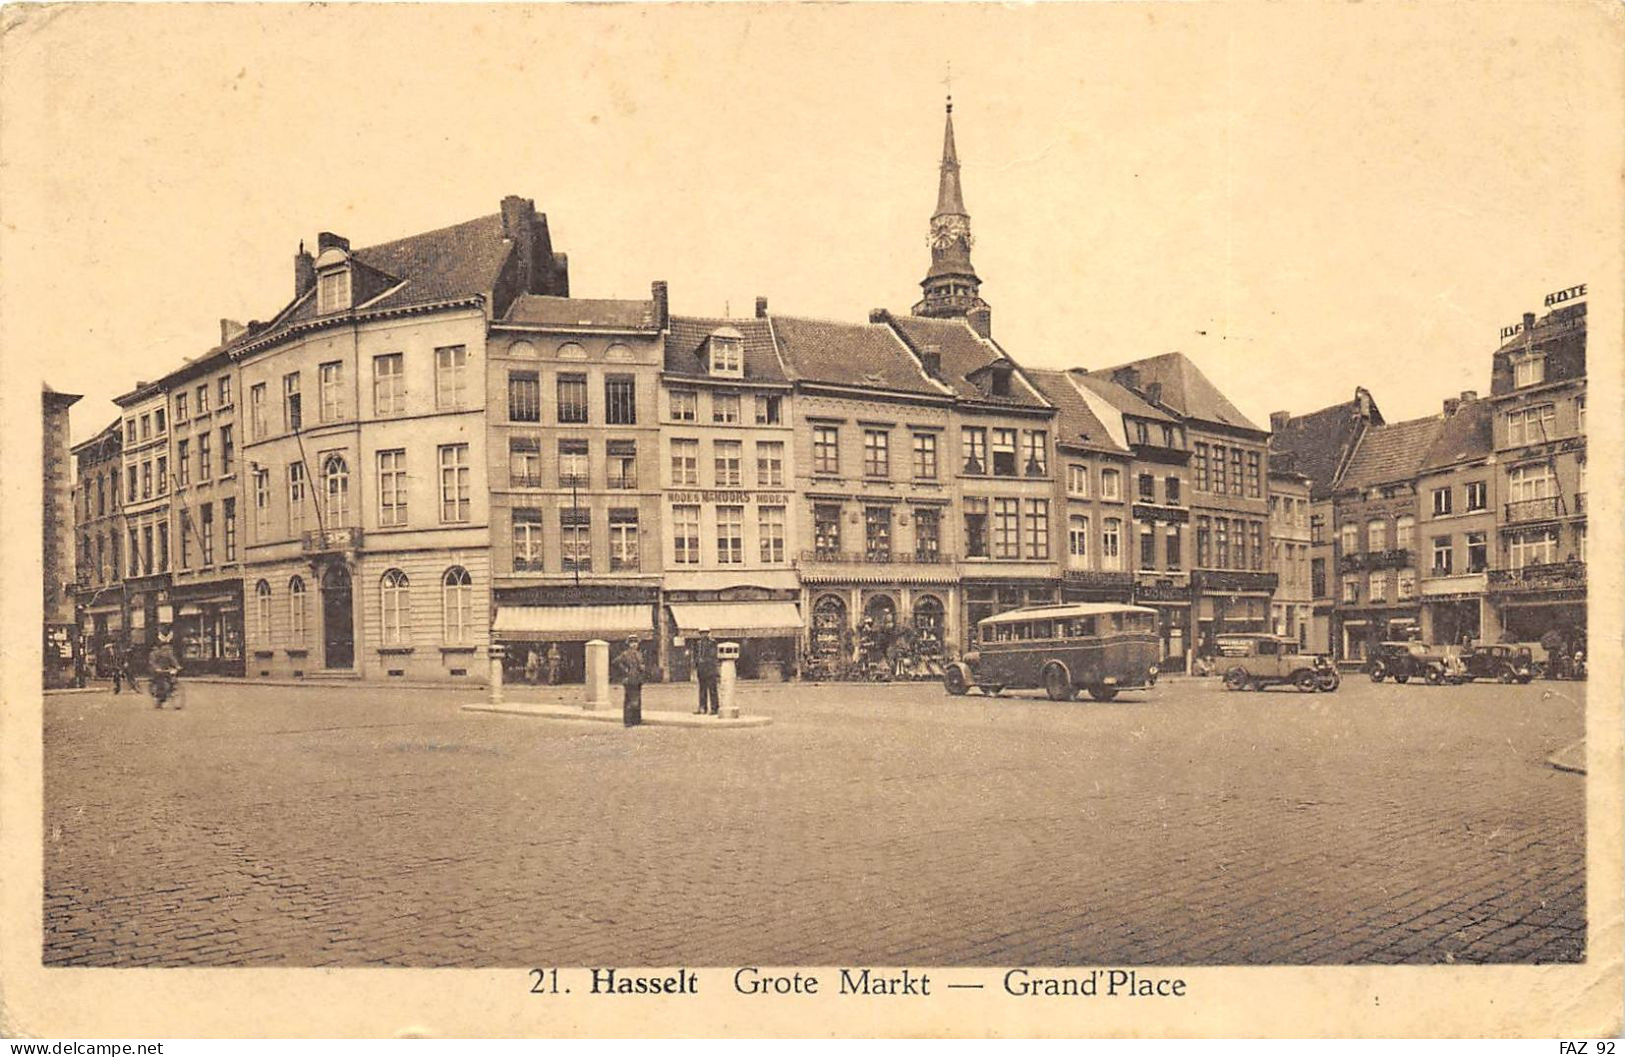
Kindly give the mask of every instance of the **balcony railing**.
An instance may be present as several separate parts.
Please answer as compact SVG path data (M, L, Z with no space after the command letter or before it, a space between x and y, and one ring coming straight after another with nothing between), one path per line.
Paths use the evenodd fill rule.
M1354 572L1409 567L1411 563L1411 550L1402 548L1378 551L1349 553L1342 555L1339 565L1340 570L1344 572Z
M301 539L303 553L324 553L359 549L362 544L363 533L360 527L334 527L321 530L304 532Z
M1520 569L1490 570L1487 575L1489 591L1496 593L1513 593L1558 590L1584 590L1587 582L1585 562L1573 561L1528 565Z
M803 564L952 564L956 559L954 555L940 552L915 553L911 552L863 552L817 549L800 552L799 561Z
M1505 503L1505 521L1513 524L1555 519L1565 514L1565 503L1560 495Z
M510 487L535 488L542 487L542 477L540 473L532 474L510 473Z
M612 475L607 478L606 485L609 490L636 490L638 486L637 481L637 474Z

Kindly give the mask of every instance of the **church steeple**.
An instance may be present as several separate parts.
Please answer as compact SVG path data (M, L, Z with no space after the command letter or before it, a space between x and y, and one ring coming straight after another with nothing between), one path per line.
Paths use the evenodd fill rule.
M970 251L973 244L968 213L964 207L952 118L952 95L947 98L943 153L940 167L938 200L930 225L931 266L921 284L924 296L912 309L913 315L940 318L964 317L974 310L987 308L979 296L980 281L971 265Z

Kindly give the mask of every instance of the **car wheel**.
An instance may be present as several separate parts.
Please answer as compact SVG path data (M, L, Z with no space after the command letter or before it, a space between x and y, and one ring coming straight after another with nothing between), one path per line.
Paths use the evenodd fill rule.
M1407 683L1410 677L1409 673L1395 673L1393 676L1395 682L1402 684Z
M1498 683L1506 684L1511 684L1517 678L1515 673L1510 667L1501 669L1497 676Z
M969 685L962 667L957 664L952 664L947 669L944 675L944 685L949 694L955 696L963 696L969 691Z
M1382 682L1388 673L1385 665L1378 663L1372 666L1370 670L1370 678L1372 682L1377 683Z
M1424 673L1425 681L1430 685L1436 686L1443 685L1445 681L1445 676L1443 670L1434 666L1429 666Z
M1098 685L1090 687L1088 692L1093 699L1097 701L1105 702L1113 700L1116 696L1118 692L1117 688Z
M1223 685L1228 690L1233 691L1250 689L1251 680L1245 668L1238 666L1230 669L1224 674Z
M1314 672L1309 670L1301 670L1294 678L1294 684L1299 691L1305 693L1313 693L1319 688L1320 680Z
M1533 677L1533 673L1527 673L1520 676L1518 680L1520 684L1526 685L1532 681Z
M1044 674L1044 686L1047 697L1052 701L1070 701L1075 697L1076 691L1071 682L1070 675L1061 664L1053 663L1046 667Z
M1323 692L1334 692L1339 688L1341 680L1340 673L1334 670L1323 673L1318 679L1320 688Z

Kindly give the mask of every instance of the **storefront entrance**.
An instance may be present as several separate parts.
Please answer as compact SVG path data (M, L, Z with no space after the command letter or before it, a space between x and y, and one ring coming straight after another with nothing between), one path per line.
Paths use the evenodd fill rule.
M324 648L324 666L329 669L350 669L354 667L354 641L352 583L348 568L339 564L333 564L323 574L321 582Z

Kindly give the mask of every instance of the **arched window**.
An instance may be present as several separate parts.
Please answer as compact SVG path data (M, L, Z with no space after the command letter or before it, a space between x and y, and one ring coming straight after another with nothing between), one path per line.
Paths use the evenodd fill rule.
M565 342L558 347L556 353L558 359L565 360L587 360L587 350L577 342Z
M846 603L836 595L823 595L814 604L811 631L811 646L814 653L822 657L834 657L840 655L844 648L843 640L849 632Z
M348 526L348 515L349 472L346 460L339 454L331 454L324 460L322 473L325 527L329 531Z
M508 356L515 358L522 358L533 359L537 357L537 349L533 343L523 340L518 340L511 343L508 348Z
M410 607L409 584L406 574L397 569L390 569L383 576L381 582L381 608L382 642L386 646L407 644L410 639Z
M609 345L605 351L605 359L610 362L630 362L633 358L633 353L630 347L624 343L616 342Z
M306 628L306 587L302 578L295 574L289 582L290 641L296 645L301 645L305 642Z
M448 644L459 644L469 641L472 598L472 582L469 573L462 566L454 566L447 570L443 577L443 641Z
M271 640L272 598L271 588L267 580L261 579L255 587L256 601L256 612L255 630L258 643L263 646L268 646Z

